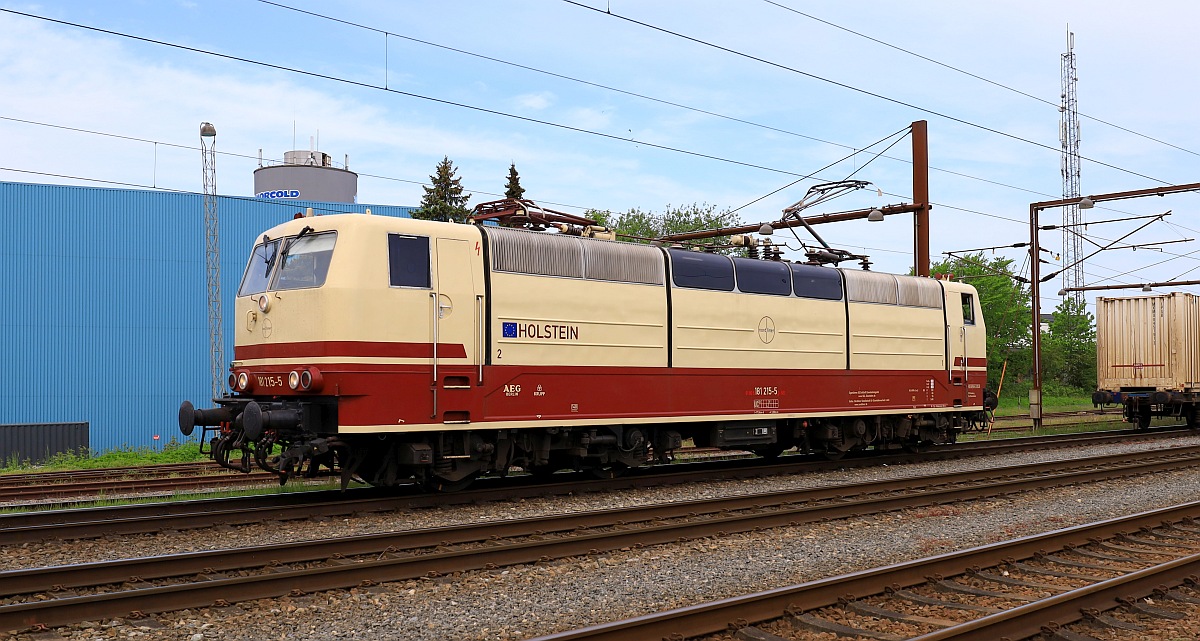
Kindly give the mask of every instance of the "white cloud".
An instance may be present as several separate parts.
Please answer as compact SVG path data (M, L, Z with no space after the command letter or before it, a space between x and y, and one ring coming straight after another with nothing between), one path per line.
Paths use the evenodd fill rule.
M554 104L555 98L553 93L546 91L531 93L519 95L513 98L513 102L519 109L539 111L544 110Z

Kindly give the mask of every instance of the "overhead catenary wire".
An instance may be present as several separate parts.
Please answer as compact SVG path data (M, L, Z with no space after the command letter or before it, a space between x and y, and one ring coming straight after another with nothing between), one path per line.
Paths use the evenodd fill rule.
M824 171L845 161L862 152L902 133L911 130L911 125L894 133L876 142L828 164L805 177L800 178L729 211L729 213L735 213L745 208L791 187L808 178L815 178L817 173ZM851 177L882 154L875 154L871 159L853 172L847 178ZM885 152L904 138L899 138L886 148Z
M0 116L0 120L4 120L95 135L148 143L153 143L188 150L197 150L198 147L182 144L157 141L145 138L112 133L4 116ZM932 202L934 206L997 219L1017 224L1026 224L1025 221L942 203ZM428 185L424 182L376 174L358 172L360 176L419 185ZM133 183L123 183L98 179L64 176L77 180L152 188L156 187ZM599 207L578 205L545 201L545 204L576 209L605 211ZM219 151L217 154L254 160L259 157L233 152ZM472 193L501 197L502 194L473 189ZM40 174L44 172L11 168L7 171ZM909 196L883 191L885 195L911 200ZM850 154L837 162L842 162L854 154ZM814 173L811 177L822 179ZM907 127L899 131L907 131ZM44 174L50 176L55 176L55 174ZM887 140L888 136L881 140Z
M193 151L198 150L197 146L155 140L139 137L36 121L0 115L0 120L8 121L105 137L114 138ZM362 172L356 172L357 176L424 186L428 186L427 182ZM216 151L217 156L226 156L252 160L260 160L259 156L225 151ZM543 201L547 205L584 210L596 208L549 201ZM470 189L471 193L489 196L503 197L503 194L474 189ZM94 182L110 182L114 184L126 184L112 181L84 178L75 179ZM273 163L281 163L286 162L279 159L268 159ZM8 171L26 171L18 169L8 169ZM39 173L31 170L25 173ZM157 189L153 184L148 188Z
M542 125L595 136L728 163L802 178L807 176L797 172L649 142L544 120L391 88L374 84L213 51L48 17L1 7L2 12L149 43L297 74L386 92ZM942 116L956 121L1050 149L1048 146L949 116ZM649 27L737 54L753 58L748 55L649 25L644 25ZM1105 166L1165 184L1170 183L1115 166L1089 159ZM891 99L824 78L813 76L825 81L889 100ZM1039 193L1031 190L1005 185L1013 188L1032 193ZM563 1L590 9L572 0ZM638 22L615 14L607 14L623 19ZM764 61L764 62L787 69L792 68ZM805 75L813 75L797 70L792 70ZM964 177L975 178L965 174L957 174ZM937 112L922 110L940 116Z
M846 149L857 150L856 146L827 140L813 136L724 114L706 109L688 105L583 79L450 46L401 34L322 13L301 9L270 0L257 0L261 3L325 20L370 31L392 37L532 72L613 92L731 121ZM931 165L929 170L1041 196L1055 197L1051 194ZM911 165L912 160L883 154L883 158Z
M203 193L190 190L170 188L136 183L95 178L73 175L0 166L0 171L4 171L87 182L91 182L119 186L190 195L203 196ZM278 200L258 198L247 196L228 195L220 194L220 198L260 203L295 210L298 206L293 202ZM311 207L313 210L338 214L347 213L340 209L321 207ZM348 207L355 204L347 203Z
M932 109L891 97L777 62L632 18L611 11L589 6L575 0L561 0L562 2L636 25L776 68L915 110L950 121L1058 153L1061 151L1060 147L1054 147L1007 132ZM1172 185L1173 183L1093 158L1081 156L1081 158L1105 167L1165 185Z
M0 12L4 12L72 27L200 54L348 85L375 90L469 110L617 141L639 145L676 153L787 175L800 177L805 175L798 172L676 147L544 120L451 100L396 89L381 85L254 59L117 31L38 15L1 7Z
M4 8L0 8L4 12L72 27L131 39L158 45L303 75L387 92L516 119L625 142L630 142L664 150L696 156L807 179L810 175L672 147L604 133L500 111L393 89L373 84L241 57L106 29ZM968 212L1004 219L1003 217L962 209Z
M160 45L172 47L268 67L290 72L342 82L414 97L537 123L614 139L629 142L629 138L621 137L583 129L465 104L380 87L370 84L303 70L290 68L215 52L120 33L98 28L61 21L4 9L7 12L77 27L124 37L128 37ZM725 161L767 170L799 176L798 173L710 155L633 140L638 144ZM943 204L942 206L1019 223L1019 221L1005 217Z
M764 2L782 9L887 47L1008 91L1034 100L1055 108L1060 109L1060 103L1051 101L1002 83L882 40L785 5L774 0L761 0ZM1087 114L1079 113L1079 116L1192 155L1200 156L1200 153Z

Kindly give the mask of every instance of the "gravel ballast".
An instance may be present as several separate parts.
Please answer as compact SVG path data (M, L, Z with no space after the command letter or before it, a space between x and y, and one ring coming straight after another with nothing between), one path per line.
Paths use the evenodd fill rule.
M35 635L39 639L286 639L520 639L763 590L1194 500L1200 495L1200 472L1187 470L987 500L700 540L580 558L361 588L163 614L140 620L111 619L64 627ZM0 569L14 569L477 522L481 521L878 480L1200 444L1200 436L1174 438L905 465L607 493L451 507L310 522L293 522L123 537L119 540L47 542L0 548Z

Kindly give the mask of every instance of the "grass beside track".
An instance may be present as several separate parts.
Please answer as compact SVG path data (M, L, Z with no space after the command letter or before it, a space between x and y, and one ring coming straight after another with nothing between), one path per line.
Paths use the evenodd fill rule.
M334 490L340 489L340 484L337 480L318 483L294 481L282 487L272 483L256 487L249 487L234 489L215 489L210 491L175 492L168 494L162 494L124 497L99 497L89 500L74 500L62 503L46 504L11 505L0 507L0 515L6 514L55 510L116 507L121 506L208 499L215 499L265 495L280 495L289 493ZM357 487L362 485L354 481L350 487Z
M158 464L198 462L209 460L208 455L200 453L198 441L181 442L172 439L160 448L141 447L131 448L119 448L102 452L66 452L55 454L45 462L33 463L27 459L14 458L6 461L0 469L0 474L66 471L105 468L139 467Z

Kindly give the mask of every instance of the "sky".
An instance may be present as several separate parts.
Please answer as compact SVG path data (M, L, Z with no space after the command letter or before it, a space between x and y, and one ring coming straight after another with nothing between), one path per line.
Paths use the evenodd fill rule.
M910 122L928 120L932 255L1029 241L1029 203L1062 197L1060 128L1061 58L1073 31L1081 118L1082 194L1102 194L1200 181L1194 25L1200 23L1200 3L1177 1L1056 0L873 2L774 0L519 0L405 1L114 0L29 3L0 0L0 181L202 191L199 123L217 126L217 187L220 194L251 195L260 150L267 162L281 160L285 151L315 146L360 175L358 202L416 206L437 163L448 156L475 204L502 197L510 162L516 165L527 197L556 210L662 211L695 203L735 210L747 224L774 220L813 185L852 177L872 185L804 212L809 215L912 202ZM1200 196L1185 194L1101 203L1084 218L1099 221L1173 212L1115 245L1084 262L1088 286L1200 278L1200 239L1200 227ZM912 217L898 214L876 224L861 220L816 228L831 246L869 255L875 270L904 273L912 267ZM1084 255L1132 232L1146 219L1088 225ZM1044 230L1039 239L1051 258L1043 273L1061 268L1062 234ZM1059 302L1057 279L1043 286L1042 305L1049 311ZM1028 269L1024 249L995 251ZM1062 222L1057 209L1042 212L1042 224ZM1118 290L1103 295L1138 295L1139 290ZM1160 288L1199 293L1200 287Z

